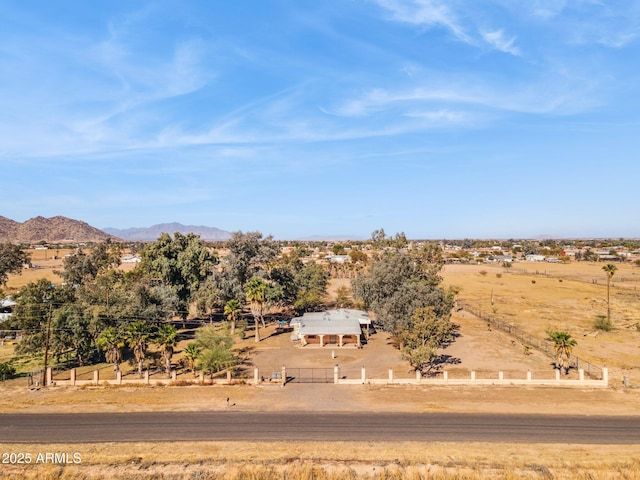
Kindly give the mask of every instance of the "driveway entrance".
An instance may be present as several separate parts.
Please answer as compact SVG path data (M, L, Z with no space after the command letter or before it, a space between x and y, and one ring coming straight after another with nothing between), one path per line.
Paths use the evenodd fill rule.
M333 368L292 368L286 367L286 383L334 383L333 371L334 372Z

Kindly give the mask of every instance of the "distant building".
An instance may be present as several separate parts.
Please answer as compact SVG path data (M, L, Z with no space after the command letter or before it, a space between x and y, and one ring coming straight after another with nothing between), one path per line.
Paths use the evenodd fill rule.
M12 315L14 307L17 305L15 301L11 300L8 296L0 300L0 322L8 320L11 315Z
M139 263L141 260L140 256L136 255L127 254L122 257L122 263Z
M527 261L536 262L540 262L544 261L546 257L544 255L534 254L529 254L525 256L525 260Z

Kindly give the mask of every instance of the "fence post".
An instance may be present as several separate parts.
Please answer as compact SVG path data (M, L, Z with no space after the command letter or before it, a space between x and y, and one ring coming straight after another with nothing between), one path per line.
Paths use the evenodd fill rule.
M449 383L448 382L448 371L446 370L444 370L443 375L443 379L445 384Z
M257 367L254 367L254 384L257 385L259 384L259 371Z
M282 383L281 384L283 388L286 384L287 380L286 367L283 365L281 369L281 379Z
M70 384L73 386L77 385L76 384L76 370L74 367L70 372Z
M559 382L560 380L560 371L561 370L557 369L555 371L555 380Z
M504 373L503 371L499 371L499 380L501 383L504 379Z
M416 382L418 383L422 382L421 381L422 376L420 370L416 370Z
M361 369L361 378L362 384L365 384L366 382L366 371L365 366L362 366Z
M171 371L171 380L175 382L177 379L177 372L175 369Z
M46 375L45 377L46 381L45 382L47 387L52 385L53 381L52 369L51 367L47 367L46 371Z
M97 386L99 382L99 372L98 370L94 370L93 375L93 381Z
M145 370L144 375L144 381L147 385L148 384L150 383L150 379L149 370Z
M339 364L335 364L334 367L334 384L338 384L339 380Z
M122 383L122 373L119 369L116 373L116 381L118 385L121 385Z
M472 382L476 380L476 373L475 371L471 371L471 380Z
M231 382L231 371L229 370L227 370L227 382L230 386Z
M609 381L608 374L608 369L607 367L603 367L602 372L602 380L604 385L607 386L608 386Z
M584 371L583 369L579 369L579 378L580 382L584 382L585 378Z
M532 378L532 374L530 370L528 370L527 373L527 381L530 382L531 382Z
M388 383L391 384L393 383L393 370L391 369L389 369L388 374Z

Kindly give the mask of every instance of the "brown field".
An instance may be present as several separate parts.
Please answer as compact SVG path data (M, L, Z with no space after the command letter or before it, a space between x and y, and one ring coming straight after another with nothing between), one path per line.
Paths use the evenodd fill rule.
M19 378L0 386L0 411L52 412L57 411L122 411L205 410L226 408L225 397L231 397L239 410L310 409L334 411L371 410L530 413L640 415L640 331L636 328L640 323L640 268L619 264L610 294L614 331L601 333L592 327L596 315L606 315L606 277L599 263L550 264L516 263L510 271L498 266L446 265L444 272L445 283L460 288L459 298L486 313L513 324L543 339L548 328L568 330L578 341L575 353L586 360L610 367L610 389L589 389L486 387L435 387L292 385L282 388L268 385L261 387L236 386L59 388L27 392ZM640 451L637 446L459 444L303 442L299 443L201 442L194 444L175 443L84 445L3 445L3 451L76 451L82 454L82 465L65 467L34 465L28 467L4 466L0 475L9 478L262 478L322 479L387 478L543 479L640 478ZM264 341L254 344L251 330L238 346L247 352L249 362L268 374L285 364L295 366L330 366L337 361L346 372L365 363L373 376L383 376L390 366L400 376L410 376L409 368L384 334L376 334L363 350L340 350L334 362L328 349L302 349L293 345L286 334L277 336L271 326L263 333ZM448 368L466 375L471 369L483 372L505 371L507 376L520 374L529 368L536 375L552 375L551 360L537 351L525 356L522 345L503 332L488 329L486 324L463 310L453 315L462 335L445 352L461 360ZM51 269L60 267L55 260L42 258L33 262L48 268L26 271L9 279L12 288L44 276L55 281ZM0 346L0 361L12 356L12 345ZM630 376L633 388L621 388L622 375ZM186 341L177 346L175 360L179 360ZM102 364L101 375L110 375L110 365ZM333 280L332 291L349 280ZM133 365L124 365L127 375L132 375Z
M460 289L459 298L480 309L483 313L507 321L540 338L545 338L547 329L567 330L578 342L574 352L577 356L598 365L609 367L611 376L617 382L621 381L623 375L629 376L636 384L640 382L640 268L622 263L613 278L611 290L611 315L615 330L608 332L594 330L593 323L597 315L606 315L606 276L600 263L587 263L555 264L522 262L516 263L512 269L489 265L473 266L469 265L446 265L444 273L445 284L454 285Z

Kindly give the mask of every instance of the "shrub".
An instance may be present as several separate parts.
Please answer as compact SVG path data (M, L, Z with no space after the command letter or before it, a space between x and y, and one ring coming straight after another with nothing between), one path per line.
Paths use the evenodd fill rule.
M15 367L8 362L0 362L0 380L4 380L9 379L14 377L16 372Z
M502 274L500 273L496 273L496 277L499 278L503 277L502 276Z
M613 329L613 325L611 321L607 316L603 315L597 315L596 318L593 323L593 327L597 330L606 331L610 331Z
M486 276L487 275L487 271L486 270L483 270L479 271L479 274L483 276Z

